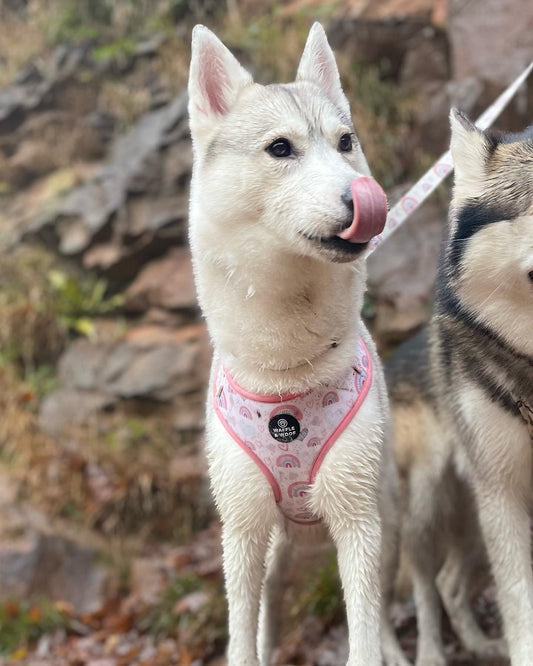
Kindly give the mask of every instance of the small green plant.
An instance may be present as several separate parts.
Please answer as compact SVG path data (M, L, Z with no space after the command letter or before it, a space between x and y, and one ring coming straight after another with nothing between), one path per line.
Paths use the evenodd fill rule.
M55 314L54 298L50 285L42 277L50 269L52 258L48 253L32 248L22 248L12 253L2 255L2 274L0 280L0 310L2 314L0 321L0 354L4 362L16 363L23 371L24 376L32 372L38 365L52 365L63 348L65 340L65 333Z
M94 48L92 54L92 55L95 62L105 64L115 64L118 66L122 66L126 64L135 51L135 41L130 38L125 38Z
M76 277L55 269L48 272L48 280L57 297L56 307L59 318L63 325L69 330L88 337L94 337L95 329L91 317L111 314L123 305L123 296L119 294L110 297L106 297L107 285L105 280L92 278L80 279Z
M49 601L44 601L34 604L28 602L8 601L0 605L0 654L8 655L27 647L45 633L65 627L68 623L68 617L59 609L57 605Z
M147 439L149 435L149 431L145 422L142 420L134 418L127 419L126 425L128 429L131 442L134 444L139 443Z

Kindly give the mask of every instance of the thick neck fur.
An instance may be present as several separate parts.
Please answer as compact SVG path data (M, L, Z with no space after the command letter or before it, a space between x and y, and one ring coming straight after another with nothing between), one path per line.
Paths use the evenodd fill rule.
M195 273L200 303L207 320L216 353L237 382L246 389L265 394L272 394L303 391L319 384L335 380L350 365L359 333L359 313L361 308L365 266L363 257L350 264L337 264L295 254L265 243L235 252L223 238L217 238L215 228L203 232L197 226L191 233L191 243L194 249L193 255L202 259L195 261Z
M516 219L512 223L500 222L489 223L461 241L463 245L458 262L454 257L457 241L457 217L464 214L465 207L453 206L451 214L450 235L441 260L437 299L433 324L438 351L436 358L439 375L445 379L443 386L459 382L466 372L478 386L483 387L492 400L517 415L516 397L533 405L533 352L531 332L531 286L528 281L527 270L529 253L528 246L533 221L530 217Z
M334 238L355 213L345 200L353 180L370 172L350 118L349 105L343 93L333 54L319 25L311 31L294 83L265 86L255 84L227 49L205 28L194 33L189 84L189 107L194 155L190 216L190 240L200 304L205 315L216 352L236 381L248 390L268 394L300 392L338 378L352 362L360 327L359 318L365 281L364 247L333 248L322 241ZM288 151L284 155L273 150L278 143ZM342 147L347 135L350 140L348 149Z

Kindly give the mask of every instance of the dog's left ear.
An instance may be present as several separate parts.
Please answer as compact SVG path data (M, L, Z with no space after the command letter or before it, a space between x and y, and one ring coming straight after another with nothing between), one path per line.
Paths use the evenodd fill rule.
M305 80L313 82L321 87L334 104L351 116L348 102L341 87L340 78L334 54L329 44L324 30L320 23L315 22L310 30L297 72L296 80Z
M252 77L218 38L208 28L198 24L193 30L188 90L189 94L189 113L191 129L193 134L205 127L210 127L215 120L220 118L229 112L242 89L253 82Z

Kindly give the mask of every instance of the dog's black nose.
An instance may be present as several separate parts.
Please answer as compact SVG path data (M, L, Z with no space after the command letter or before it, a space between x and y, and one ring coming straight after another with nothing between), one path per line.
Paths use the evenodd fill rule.
M354 207L352 195L350 187L348 187L341 196L341 200L346 206L349 212L349 218L347 221L346 227L349 227L352 222L354 213Z
M341 199L346 206L353 212L353 200L351 191L350 187L348 187L341 196Z

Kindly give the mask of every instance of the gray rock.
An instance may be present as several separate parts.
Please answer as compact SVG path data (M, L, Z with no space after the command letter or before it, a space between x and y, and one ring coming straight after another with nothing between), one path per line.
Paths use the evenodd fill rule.
M126 309L137 312L145 311L153 307L159 307L174 310L195 308L197 300L193 277L190 254L188 248L174 248L164 258L148 263L140 272L136 279L130 286L126 292Z
M104 409L108 408L116 402L112 396L92 391L84 391L61 388L46 396L41 402L39 416L39 425L43 431L53 436L59 436L66 428L86 423L94 415Z
M138 43L135 48L134 54L139 57L150 57L156 55L161 46L164 44L167 39L167 35L163 32L159 32L147 39Z
M91 548L75 543L70 538L54 533L45 515L20 504L16 497L16 490L4 476L0 474L0 600L5 601L12 598L25 599L38 599L44 597L72 604L77 613L92 612L101 607L116 591L116 580L112 572L99 562L96 551Z
M185 238L185 222L187 214L187 187L185 183L190 172L192 159L186 118L187 98L183 93L167 106L147 114L124 136L113 147L109 161L91 181L73 190L52 206L31 220L22 233L23 238L40 237L50 240L55 238L60 252L67 255L85 254L83 261L85 266L102 270L115 280L131 279L145 260L164 253L170 241L183 242ZM181 149L166 161L163 152L174 142L181 143Z
M450 0L449 17L449 30L452 52L454 79L461 81L472 77L486 83L503 88L523 69L533 60L533 42L531 38L533 31L533 9L530 0L509 0L503 3L498 0L484 0L482 8L475 2L466 3L462 0Z
M486 0L481 7L479 3L459 0L449 0L449 23L448 28L451 50L453 80L461 84L466 81L476 81L482 88L472 115L478 115L533 59L533 8L530 0L510 0L504 3L494 0ZM530 124L533 113L533 84L531 75L527 83L511 102L496 123L497 127L513 130L519 130Z
M50 61L40 70L31 72L27 69L16 79L14 83L0 92L0 135L10 133L22 124L29 112L45 106L49 107L53 105L54 98L60 91L65 82L71 78L87 58L89 47L88 43L83 45L63 45L57 48Z
M101 388L101 376L102 368L109 367L109 346L96 344L86 339L78 339L69 346L59 361L58 366L58 378L62 387L70 391L74 390L87 392L96 391Z
M399 342L418 329L427 321L430 315L440 247L446 211L435 194L417 211L385 242L377 249L368 261L368 290L374 312L371 319L372 331L382 351Z
M60 359L58 366L58 373L61 389L51 394L43 403L42 418L49 414L55 423L58 407L55 401L59 401L66 411L68 401L76 409L76 396L84 394L84 402L80 401L79 416L84 414L84 406L88 412L108 406L115 398L130 398L168 401L176 396L199 390L205 382L204 366L201 362L203 344L203 328L196 325L180 329L174 332L155 327L139 328L125 339L115 344L93 342L86 339L78 339L71 344ZM67 402L61 391L65 391L71 395Z
M148 196L130 199L127 204L127 228L125 232L125 238L135 238L147 232L152 232L173 225L180 225L188 216L188 196L186 192L175 196L161 197L152 197Z
M161 401L168 401L177 395L200 389L201 385L198 377L194 374L194 369L197 358L197 349L190 345L179 346L173 345L163 345L135 354L135 358L125 365L116 380L107 382L104 387L113 395L123 398L148 398Z
M31 574L27 582L27 590L24 596L36 598L44 597L68 602L80 613L95 612L115 592L116 587L110 572L97 562L97 553L93 550L61 537L39 535L35 542L34 554L28 554L28 558L33 564Z

